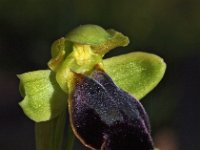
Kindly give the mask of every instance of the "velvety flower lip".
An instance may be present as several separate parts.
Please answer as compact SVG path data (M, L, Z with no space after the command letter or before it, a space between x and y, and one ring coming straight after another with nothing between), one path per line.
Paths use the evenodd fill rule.
M113 95L114 98L118 100L118 105L123 106L125 107L123 108L129 107L122 103L121 104L119 99L123 99L124 103L127 103L129 106L129 103L131 103L130 105L132 105L136 107L135 109L139 111L140 112L138 112L144 121L148 131L151 132L150 127L149 119L147 114L141 103L132 96L118 87L108 75L103 70L98 67L100 66L96 66L97 68L94 72L93 71L92 78L96 80L99 84L103 85L106 90L112 95ZM126 99L131 99L130 101L126 101ZM133 114L130 112L126 112L128 113Z
M84 144L91 149L112 150L153 150L154 148L151 136L150 135L150 128L147 114L140 103L133 97L127 93L118 88L113 82L111 78L103 71L98 69L94 71L92 75L89 77L79 74L76 75L76 83L74 91L72 95L71 118L71 124L74 131L76 135L80 140Z

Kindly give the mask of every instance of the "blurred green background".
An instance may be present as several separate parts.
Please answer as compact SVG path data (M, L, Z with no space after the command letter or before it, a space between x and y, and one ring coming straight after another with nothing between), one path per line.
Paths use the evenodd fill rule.
M200 1L196 0L102 0L59 0L55 1L43 0L0 0L0 149L5 150L34 150L34 123L27 118L17 104L21 99L18 90L18 81L16 74L33 70L47 68L46 64L50 57L50 47L52 42L60 37L65 35L68 31L82 24L96 24L106 28L113 28L129 36L131 43L125 48L118 48L110 52L106 57L134 51L144 51L154 53L164 58L168 66L166 74L164 78L158 86L148 95L142 101L150 117L152 128L152 132L155 139L155 143L163 150L195 150L200 149L199 135L200 133L200 110L198 106L200 105L200 100L198 96L200 79ZM75 150L81 149L76 144Z

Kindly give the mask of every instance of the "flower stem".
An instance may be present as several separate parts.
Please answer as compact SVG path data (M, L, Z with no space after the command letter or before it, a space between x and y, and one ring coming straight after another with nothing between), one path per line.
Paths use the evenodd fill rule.
M69 124L67 136L67 141L65 150L73 150L74 140L75 138L72 130L70 126Z
M66 120L66 111L63 111L59 116L49 121L45 122L36 123L35 125L35 129L36 145L36 150L61 150L63 141L63 137L65 124Z

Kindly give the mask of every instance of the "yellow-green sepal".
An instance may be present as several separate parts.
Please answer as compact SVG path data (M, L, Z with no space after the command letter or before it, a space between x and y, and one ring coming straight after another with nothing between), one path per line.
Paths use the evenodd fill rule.
M105 71L109 74L116 84L121 88L131 94L139 100L145 96L147 94L159 83L162 78L164 74L166 69L166 65L162 58L156 55L148 53L142 52L133 52L131 53L122 55L106 59L103 60L104 67Z
M20 90L21 94L24 98L19 104L22 108L24 112L28 117L36 122L46 121L56 117L57 116L65 109L67 108L67 96L61 89L57 83L55 79L55 74L49 70L38 70L40 71L36 71L25 73L18 75L18 77L20 80Z
M67 39L65 40L72 41L70 42L86 45L97 45L104 42L108 39L112 37L111 36L106 30L101 27L97 25L89 24L85 25L82 25L74 29L67 34L65 38Z
M65 38L68 41L79 44L84 45L90 45L94 53L97 53L101 55L102 56L106 54L109 51L117 47L122 46L127 46L129 42L129 41L128 37L119 32L115 30L111 29L106 30L99 26L90 24L86 24L88 25L82 25L76 28L67 34Z

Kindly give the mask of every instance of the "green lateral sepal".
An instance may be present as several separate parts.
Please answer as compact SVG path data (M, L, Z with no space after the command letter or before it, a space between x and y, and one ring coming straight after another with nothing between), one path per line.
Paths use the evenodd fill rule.
M103 62L105 71L109 74L116 84L121 88L131 94L139 100L145 96L147 94L159 83L162 78L164 74L166 69L166 65L162 58L156 55L148 53L142 52L133 52L131 53L113 57L112 58L104 59Z
M19 104L22 108L24 112L28 117L36 122L46 121L56 117L57 116L65 109L67 108L67 96L61 89L57 83L55 79L55 74L49 70L38 70L40 71L36 71L25 73L18 75L18 77L20 80L20 90L21 94L24 98Z

